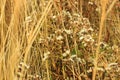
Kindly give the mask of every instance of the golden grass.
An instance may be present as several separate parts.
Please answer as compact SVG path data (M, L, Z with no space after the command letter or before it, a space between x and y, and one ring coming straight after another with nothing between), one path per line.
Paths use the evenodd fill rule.
M108 1L109 0L101 0L101 7L102 5L101 10L102 8L101 13L102 11L101 16L100 27L98 40L98 44L96 50L95 58L94 62L95 68L93 70L93 75L92 80L95 80L95 78L97 70L98 58L99 54L100 44L102 36L102 32L103 30L102 29L104 28L104 24L106 16L106 8Z
M120 63L119 54L120 50L119 46L120 40L119 33L120 35L120 30L119 11L119 7L116 6L117 0L112 1L106 0L100 0L100 2L97 0L0 0L0 80L95 80L99 79L104 80L110 79L115 80L119 79L119 74L120 66L119 68ZM98 12L95 10L99 10ZM113 68L116 67L116 69Z

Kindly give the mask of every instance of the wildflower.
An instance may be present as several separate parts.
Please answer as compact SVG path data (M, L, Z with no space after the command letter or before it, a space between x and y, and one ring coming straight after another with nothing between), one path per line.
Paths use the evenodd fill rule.
M95 42L94 41L94 39L91 39L91 43Z
M86 28L85 28L81 29L82 30L78 33L80 34L87 33L88 32Z
M72 55L71 57L72 59L78 56L76 55Z
M35 76L33 75L28 75L28 78L35 78Z
M50 56L47 56L51 53L49 51L45 53L44 54L43 62L44 61Z
M75 0L75 4L78 4L77 0L76 2Z
M70 50L67 50L66 53L69 54L70 52Z
M39 75L35 75L37 79L38 77L39 79Z
M93 32L93 28L91 27L87 30Z
M73 16L80 17L80 15L76 13L74 13Z
M118 65L118 63L111 63L107 66L109 67Z
M108 64L108 66L106 68L106 70L111 70L112 66L117 66L119 64L117 63L112 63Z
M72 30L68 30L67 29L63 30L68 34L71 34L72 32Z
M53 19L56 19L56 16L52 16Z
M100 13L100 8L98 6L95 10L97 10L95 11Z
M100 42L100 45L104 48L106 48L108 45L106 43L102 42Z
M89 19L87 18L83 18L83 23L86 25L90 25Z
M87 44L86 43L83 44L86 48Z
M25 21L28 23L32 21L32 20L31 16L29 16L25 18Z
M117 45L113 45L112 47L112 51L113 50L116 52L120 51L119 50Z
M88 42L92 40L92 39L91 35L86 35L84 40Z
M93 5L93 2L90 2L89 0L88 4Z
M74 21L74 24L79 24L79 21Z
M91 66L89 70L86 71L89 73L93 72L92 71L92 69Z
M66 14L71 20L72 18L72 17L69 11L67 11Z
M102 68L97 68L98 71L100 71L104 72L105 70Z
M85 64L86 64L86 63L85 59L81 59L82 63Z
M63 55L62 53L63 57L65 57L69 54L63 53Z
M42 43L44 40L45 39L39 38L39 43Z
M66 52L61 55L64 57L66 57L69 53L70 55L70 50L66 50Z
M20 62L20 65L21 65L27 68L28 69L31 67L26 64L22 62ZM20 67L21 66L19 66L19 67Z
M87 19L88 18L83 18L83 21L86 21Z
M82 62L81 58L77 58L77 61L81 63L82 63Z
M73 54L75 55L71 55L69 59L71 61L74 63L77 57L77 55Z
M63 35L62 37L61 35L56 38L58 40L62 40L63 39Z
M84 37L82 35L79 39L80 41L84 39Z
M63 31L59 29L60 30L56 30L55 33L62 33Z

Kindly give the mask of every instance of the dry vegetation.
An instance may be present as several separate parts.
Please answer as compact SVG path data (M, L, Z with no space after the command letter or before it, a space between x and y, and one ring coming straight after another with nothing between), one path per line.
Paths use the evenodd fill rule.
M0 80L120 80L120 0L0 0Z

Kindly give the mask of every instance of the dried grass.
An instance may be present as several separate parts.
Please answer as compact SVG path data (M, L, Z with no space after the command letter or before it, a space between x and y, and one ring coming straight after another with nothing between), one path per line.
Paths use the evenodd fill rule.
M120 19L119 21L120 15L119 10L120 8L118 4L120 3L118 0L99 0L101 1L95 0L30 0L0 0L0 80L99 80L97 79L104 80L118 80L120 75L120 61L119 57L120 49L120 35L119 37L120 31Z

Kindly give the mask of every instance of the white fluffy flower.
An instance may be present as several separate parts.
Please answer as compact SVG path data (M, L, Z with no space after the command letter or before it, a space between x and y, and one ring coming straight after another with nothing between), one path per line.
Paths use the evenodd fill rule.
M44 61L49 57L50 52L49 51L45 53L44 54L43 62Z
M86 33L88 31L86 30L88 29L85 28L81 29L82 30L78 33L81 34Z
M79 39L80 41L84 39L84 37L82 35Z
M55 17L57 16L52 16L53 19L57 18Z
M32 20L31 16L29 16L25 18L25 21L28 23L32 21Z
M70 55L70 50L66 50L66 52L61 55L64 57L66 57L69 53Z
M72 30L68 30L67 29L63 30L68 34L71 34L72 32Z
M63 39L63 35L62 37L61 35L56 38L58 40L62 40Z
M19 64L27 68L28 69L31 67L23 62L19 62L21 63ZM20 67L21 66L19 66L19 67Z
M93 2L90 2L89 0L88 4L93 5Z
M88 31L94 32L92 31L94 31L92 27L91 27L87 29L89 30Z

